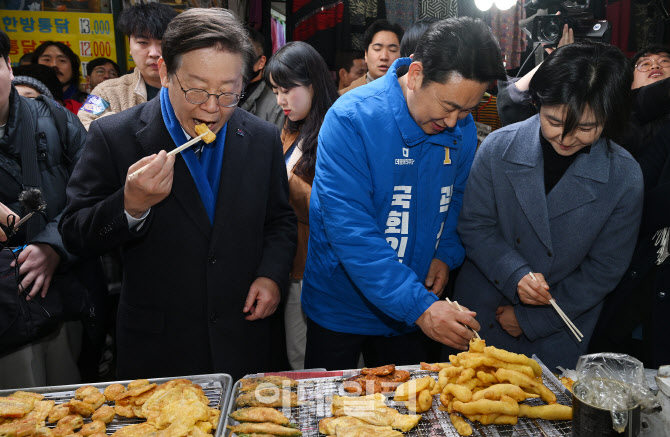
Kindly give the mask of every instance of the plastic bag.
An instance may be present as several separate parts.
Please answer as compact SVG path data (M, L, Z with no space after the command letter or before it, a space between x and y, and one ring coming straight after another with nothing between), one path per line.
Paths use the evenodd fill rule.
M623 432L627 425L627 410L635 407L639 404L644 412L649 412L660 409L660 405L646 383L643 364L635 358L625 354L605 353L594 354L581 356L578 361L576 369L579 382L579 393L574 393L585 403L611 411L613 429L618 432Z

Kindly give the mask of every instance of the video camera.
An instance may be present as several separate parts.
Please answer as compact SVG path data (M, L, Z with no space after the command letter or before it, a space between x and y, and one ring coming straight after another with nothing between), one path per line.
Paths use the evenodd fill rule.
M611 38L611 24L605 20L594 20L594 16L589 10L591 0L530 0L523 7L527 9L545 9L556 6L562 14L558 15L551 15L535 16L524 30L531 38L533 42L552 46L556 46L562 37L564 25L566 24L573 29L575 40L589 40L609 43Z

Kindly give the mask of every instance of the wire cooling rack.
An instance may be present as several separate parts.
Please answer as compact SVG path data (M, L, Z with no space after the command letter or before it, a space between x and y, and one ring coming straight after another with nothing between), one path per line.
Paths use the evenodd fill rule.
M304 437L323 437L318 431L318 424L321 419L332 416L331 405L333 395L349 395L343 389L343 381L350 376L357 374L357 370L344 371L344 376L298 380L297 393L301 406L280 409L293 423L297 423ZM482 425L476 422L471 424L473 431L473 436L490 437L549 437L572 436L572 421L550 421L535 419L519 418L517 425ZM404 435L408 437L458 437L459 435L451 423L448 413L437 409L441 404L436 394L431 410L422 414L422 418L416 427ZM557 397L558 404L571 405L571 397L563 386L537 357L533 356L540 364L543 370L543 382ZM419 378L429 375L437 378L437 374L421 370L414 366L397 367L410 371L411 379ZM402 402L395 402L390 395L387 400L387 405L396 409L403 414L410 414ZM237 382L233 388L228 414L235 410L234 399L239 394ZM544 405L540 399L528 399L525 403L532 405Z
M195 384L199 384L210 401L209 407L220 409L222 413L214 437L219 437L223 435L224 413L227 410L232 388L232 377L227 374L206 374L180 377L161 378L149 379L150 383L160 384L176 378L186 378ZM74 398L74 393L78 388L89 385L96 387L102 392L107 386L116 383L127 385L131 380L125 381L115 381L100 383L30 388L4 390L0 391L0 397L8 396L18 390L23 390L41 394L45 396L44 400L54 400L56 405L68 402ZM141 418L125 418L117 415L106 427L106 432L109 436L124 426L146 422ZM84 418L84 423L89 423L91 418ZM53 428L55 424L47 423L47 426ZM106 402L106 404L114 406L114 402Z

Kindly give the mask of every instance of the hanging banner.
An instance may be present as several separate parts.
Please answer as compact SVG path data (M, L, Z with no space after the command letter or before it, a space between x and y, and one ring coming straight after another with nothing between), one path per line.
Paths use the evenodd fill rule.
M117 61L115 42L113 18L112 14L68 12L39 12L2 10L2 29L10 38L10 55L13 65L17 65L20 57L25 54L31 52L44 41L59 41L70 47L81 59L82 82L85 82L86 70L87 63L93 59L103 57Z

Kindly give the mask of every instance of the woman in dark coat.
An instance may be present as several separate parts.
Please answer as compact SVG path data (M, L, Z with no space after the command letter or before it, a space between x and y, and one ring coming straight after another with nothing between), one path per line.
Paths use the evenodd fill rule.
M652 143L647 146L639 158L639 162L644 176L645 196L643 214L638 241L630 267L615 290L606 300L601 317L596 327L596 334L590 344L592 352L612 351L630 354L643 361L646 367L654 368L670 363L670 272L670 257L668 257L668 240L670 228L670 124L666 124Z

